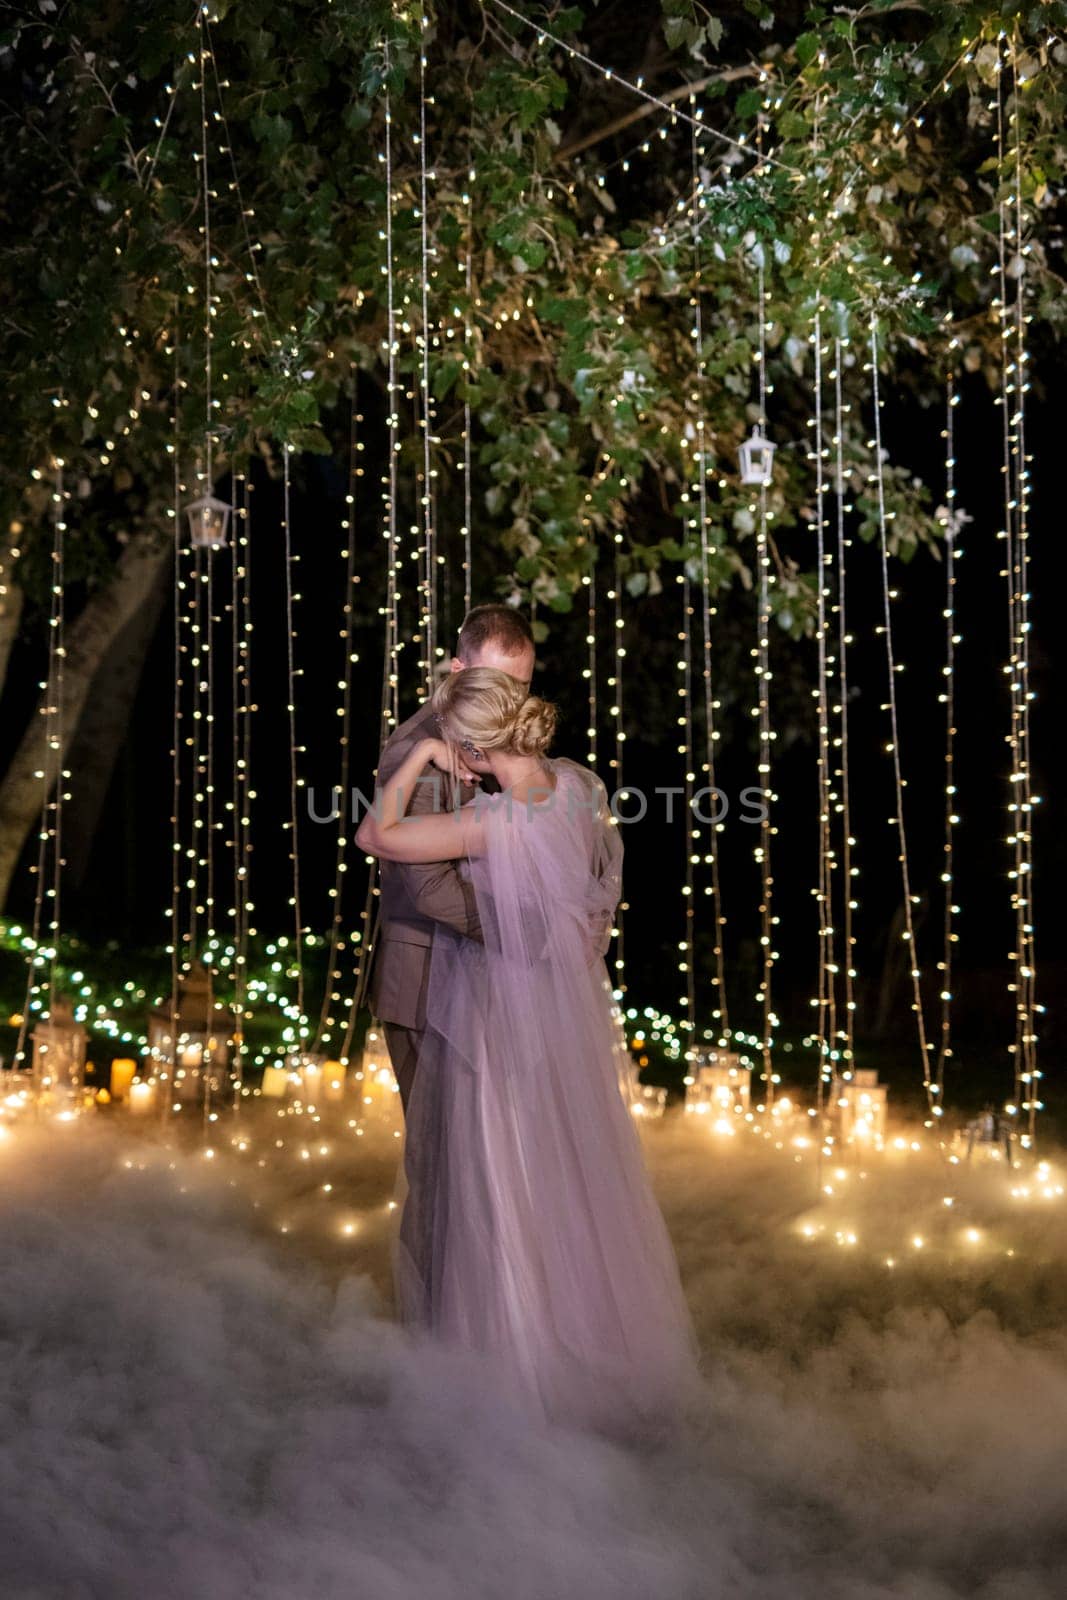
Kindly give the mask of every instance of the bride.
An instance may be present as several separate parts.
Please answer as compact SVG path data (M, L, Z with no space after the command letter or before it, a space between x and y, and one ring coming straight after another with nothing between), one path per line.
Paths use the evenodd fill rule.
M435 933L427 1002L427 1030L406 1118L405 1168L408 1190L394 1264L401 1315L447 1342L484 1353L499 1363L544 1416L601 1423L627 1416L652 1420L682 1400L697 1371L696 1345L671 1243L649 1183L630 1107L632 1071L604 960L621 888L622 842L597 775L568 759L548 757L556 711L503 671L470 666L442 682L433 699L441 738L418 742L382 791L356 833L360 848L389 860L415 862L468 858L485 943L467 940L439 924ZM491 773L502 791L443 814L405 817L407 803L429 760L446 778Z

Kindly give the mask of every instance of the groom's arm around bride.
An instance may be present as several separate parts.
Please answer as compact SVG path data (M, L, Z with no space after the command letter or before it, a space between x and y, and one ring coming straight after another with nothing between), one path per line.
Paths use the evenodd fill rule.
M382 860L377 944L373 953L368 998L373 1013L383 1025L393 1067L406 1111L426 1017L426 996L435 923L442 923L466 938L482 939L473 889L464 863L457 861L415 864ZM397 770L415 742L437 734L429 702L387 739L380 759L377 781L382 788ZM428 766L415 786L407 814L422 815L448 809L455 803L447 776ZM465 804L473 792L460 788L458 801Z
M466 863L457 860L418 864L382 861L378 935L372 961L368 998L374 1014L382 1024L406 1114L426 1020L426 999L435 924L444 924L466 938L482 939L476 903ZM474 606L462 623L450 669L455 672L470 666L485 666L509 673L528 689L534 668L534 647L529 621L511 607L493 603ZM431 701L426 703L391 735L382 749L377 776L379 790L396 773L415 742L439 736ZM461 784L457 795L448 776L428 766L417 782L406 814L424 815L467 803L475 793L473 786ZM468 763L473 771L482 770L473 756Z

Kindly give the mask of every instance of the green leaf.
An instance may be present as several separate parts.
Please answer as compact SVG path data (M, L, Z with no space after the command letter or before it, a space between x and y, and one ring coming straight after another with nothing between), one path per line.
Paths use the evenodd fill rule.
M820 40L818 35L814 33L802 33L796 39L794 48L797 60L802 67L807 65L817 57L820 47Z

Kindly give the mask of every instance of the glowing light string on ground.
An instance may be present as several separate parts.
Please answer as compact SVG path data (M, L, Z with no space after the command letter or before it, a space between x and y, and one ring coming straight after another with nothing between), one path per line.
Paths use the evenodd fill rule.
M341 553L344 564L343 624L340 633L343 651L342 675L340 685L340 782L336 790L337 828L334 880L330 893L332 909L327 951L325 985L312 1053L332 1039L332 1004L341 998L334 987L342 977L336 966L343 938L344 904L344 887L348 870L347 849L351 824L350 802L351 780L351 724L353 669L359 658L354 648L355 590L359 577L355 570L357 480L362 474L358 462L361 447L358 432L362 418L357 410L357 377L353 371L349 439L348 481L343 522L344 547Z
M954 828L959 819L956 814L955 753L955 677L957 636L956 631L956 561L962 554L955 545L958 528L955 479L955 411L957 400L954 369L950 366L946 379L945 442L945 510L941 519L944 539L945 593L943 616L945 627L943 686L939 699L945 708L944 794L945 798L943 858L941 880L944 887L943 920L943 952L940 967L940 1031L936 1068L938 1102L943 1105L945 1068L952 1055L953 944L958 940L953 921L958 909L954 903ZM949 361L958 346L958 340L949 340Z
M721 890L718 808L715 750L718 735L715 725L716 702L714 695L712 643L712 620L717 611L711 600L711 546L708 483L707 365L705 352L702 303L703 283L697 208L693 208L693 244L695 281L692 299L695 368L697 524L699 529L702 642L701 678L703 695L704 748L702 768L708 790L708 848L705 860L711 878L706 888L712 903L714 976L716 1001L712 1009L717 1041L723 1045L729 1037L730 1027L725 975L725 927ZM700 188L697 135L694 127L691 142L693 192Z
M840 786L835 804L841 818L841 874L843 881L843 1004L837 1015L843 1014L844 1024L837 1029L844 1075L850 1077L854 1056L855 994L855 953L854 914L858 907L853 883L860 871L853 861L854 838L852 832L851 779L849 759L849 712L848 649L851 642L847 621L845 512L847 476L844 457L844 419L848 410L843 401L842 363L845 340L837 338L834 343L834 422L837 591L836 596L837 630L837 654L838 734L835 742L840 754L837 778Z
M426 14L420 14L419 97L419 132L415 139L419 150L419 206L421 264L420 283L421 323L418 345L421 350L420 377L420 418L422 441L422 481L420 497L423 543L422 611L420 625L425 650L424 667L425 692L432 692L436 659L436 535L434 512L434 469L432 464L433 404L430 374L430 354L431 336L429 306L432 248L429 241L428 215L427 104L433 102L426 92Z
M891 606L895 594L889 582L888 520L886 511L881 421L878 332L877 318L872 316L870 327L870 362L874 424L873 452L876 489L884 622L879 630L884 636L887 672L888 708L891 736L888 751L892 758L896 813L889 823L897 829L903 898L904 928L901 939L906 943L923 1077L923 1083L932 1125L943 1115L931 1069L931 1055L926 1029L912 906L919 900L912 892L904 811L904 779L902 774L896 682L900 666L895 660Z

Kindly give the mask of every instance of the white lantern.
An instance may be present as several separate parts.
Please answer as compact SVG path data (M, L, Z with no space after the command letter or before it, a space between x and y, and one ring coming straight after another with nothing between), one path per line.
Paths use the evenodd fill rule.
M232 1018L228 1009L214 1003L211 974L197 959L179 980L176 1017L177 1037L172 1036L169 1000L151 1010L148 1019L148 1054L153 1075L168 1083L170 1092L182 1099L198 1100L205 1092L220 1093L226 1088Z
M74 1019L72 1003L64 998L56 998L47 1020L38 1021L33 1031L33 1079L39 1093L46 1099L72 1101L77 1097L83 1082L86 1051L86 1029Z
M856 1068L850 1080L842 1083L836 1103L840 1121L840 1136L843 1143L851 1142L879 1149L883 1146L886 1132L888 1087L878 1083L877 1071Z
M744 485L766 486L772 482L773 457L777 446L764 436L758 425L753 428L751 435L738 449L741 480Z
M227 535L231 508L227 503L210 494L189 504L185 509L189 524L191 544L195 548L219 549L228 547Z
M709 1049L697 1052L694 1057L695 1067L691 1080L687 1079L686 1110L705 1115L714 1114L744 1115L749 1111L751 1099L751 1069L744 1064L736 1052L718 1049Z

